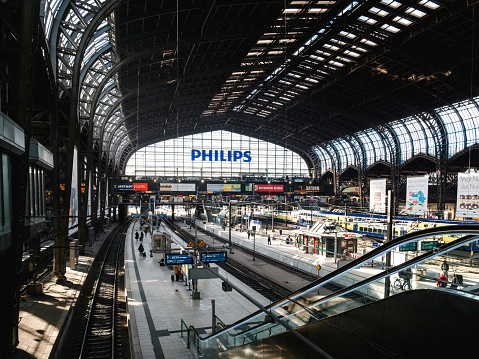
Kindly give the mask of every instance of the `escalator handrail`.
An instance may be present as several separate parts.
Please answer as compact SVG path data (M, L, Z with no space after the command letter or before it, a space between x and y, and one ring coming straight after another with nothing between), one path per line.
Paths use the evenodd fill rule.
M429 251L421 255L401 264L385 270L378 274L363 280L326 296L315 302L310 304L306 307L294 301L292 301L304 308L301 309L312 313L313 312L312 308L316 306L359 289L364 286L393 275L412 266L420 264L432 258L443 254L458 247L462 246L466 243L472 241L479 240L479 235L473 236L469 235L459 239L457 241L452 242L440 247L439 250L433 251ZM247 333L260 327L266 323L255 326L244 331L232 334L229 335L232 337L236 337ZM299 310L281 318L287 318L295 315L301 311ZM303 292L304 295L307 292Z
M396 238L388 242L368 253L336 270L313 282L284 298L265 307L268 311L281 306L290 301L294 301L299 296L330 282L339 277L344 275L349 272L360 267L371 260L388 252L394 248L427 237L451 234L460 234L479 235L479 225L471 224L465 225L452 225L430 228L410 233ZM263 310L259 310L215 333L200 339L202 341L206 341L220 335L253 318L264 314ZM440 248L449 248L448 251L452 250L451 247L460 247L470 240L460 238L453 241ZM434 252L434 256L439 255Z

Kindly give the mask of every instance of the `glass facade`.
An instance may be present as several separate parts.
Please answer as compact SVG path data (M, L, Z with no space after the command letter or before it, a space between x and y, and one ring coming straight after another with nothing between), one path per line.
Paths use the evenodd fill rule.
M139 176L155 176L200 177L208 178L229 177L239 177L243 175L278 177L286 175L291 176L305 177L309 176L307 164L298 154L279 146L257 139L238 134L225 131L214 131L186 136L156 143L140 149L133 154L128 161L125 172L126 175Z
M337 139L313 148L321 163L321 174L332 167L332 163L337 163L339 172L351 165L357 165L357 155L362 156L362 160L366 169L378 160L391 161L390 149L395 149L394 142L398 143L398 149L397 158L400 165L412 157L421 154L434 157L438 155L437 148L441 141L440 135L441 127L445 130L448 151L447 155L448 159L466 148L479 142L479 107L476 98L439 108L434 111L435 118L430 114L425 113L392 122L380 129L370 129L356 133L352 136L358 141L349 141L343 138Z

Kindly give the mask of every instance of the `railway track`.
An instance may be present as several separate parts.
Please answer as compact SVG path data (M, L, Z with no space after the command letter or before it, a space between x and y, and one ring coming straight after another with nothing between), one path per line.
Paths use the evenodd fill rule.
M253 283L249 284L247 279L243 280L241 277L241 273L247 273L248 276L256 279L260 284L269 288L279 295L278 300L292 293L292 292L284 288L278 283L272 282L269 280L256 273L249 272L247 268L243 267L240 263L237 263L228 258L228 261L231 265L231 270L238 269L239 273L237 278L241 280L246 284L254 289ZM289 272L305 280L312 282L318 279L318 277L312 274L257 252L254 253L256 258ZM345 298L364 303L372 302L373 300L358 292L351 292L344 296ZM337 292L345 287L332 282L330 282L322 286L322 288L332 293ZM215 234L198 227L197 230L207 235L215 240L224 244L228 244L227 240ZM235 250L240 250L250 255L253 255L253 251L241 245L235 244L234 246ZM189 232L183 231L177 226L172 224L179 233L183 232L188 241L194 239ZM267 295L260 292L262 294L269 299L270 299ZM271 296L271 301L275 297Z
M283 287L271 282L266 278L256 273L252 272L245 267L228 257L228 262L221 262L215 263L220 267L263 296L273 302L281 299L290 293L290 291ZM194 240L194 236L188 232L183 230L169 221L165 221L166 225L167 225L176 232L179 237L183 240L186 245L189 241Z
M96 257L89 272L88 276L83 286L72 315L71 323L57 357L80 358L107 358L126 359L130 358L129 340L127 324L124 279L124 245L129 222L126 222L115 229L108 237Z

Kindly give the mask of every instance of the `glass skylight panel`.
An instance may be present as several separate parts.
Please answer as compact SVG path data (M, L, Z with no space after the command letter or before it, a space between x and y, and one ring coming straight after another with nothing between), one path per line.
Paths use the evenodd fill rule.
M323 61L326 59L323 57L311 54L309 57L312 59L319 61Z
M434 10L440 7L439 6L437 3L427 0L420 0L419 3L421 5L429 8Z
M359 51L364 53L368 51L368 50L365 49L361 47L354 45L353 46L352 44L351 49Z
M478 107L476 103L469 100L466 100L455 105L456 110L461 118L465 128L466 132L467 142L466 146L470 146L478 142L479 142L479 111Z
M411 15L417 17L417 18L421 18L428 14L420 10L411 7L405 10L405 14Z
M301 11L301 9L297 8L288 8L283 11L284 14L295 14Z
M304 90L308 90L310 88L308 87L307 87L301 84L296 84L296 88L297 87Z
M343 57L339 56L338 55L337 60L345 62L350 62L352 61L348 58Z
M374 7L373 7L368 11L379 16L384 17L388 15L389 13L387 11Z
M374 42L370 40L366 39L361 39L360 42L369 46L375 47L376 46L378 45Z
M312 13L325 13L329 10L325 8L311 8L307 10L309 11L307 12Z
M391 0L381 0L381 3L386 5L390 7L395 9L402 5L401 4L401 3L397 1Z
M346 37L350 39L354 39L358 37L354 34L346 31L340 31L339 34L341 36Z
M388 31L392 33L396 33L400 31L400 29L392 25L388 24L383 24L381 27L381 29Z
M369 17L362 15L360 16L359 16L358 20L368 24L371 25L373 25L377 23L377 21Z
M339 51L340 49L339 47L329 44L325 43L327 44L325 44L322 46L330 50L335 51Z
M330 40L330 41L335 43L341 46L343 46L348 45L344 42L333 38L331 39Z
M360 56L361 55L353 51L349 50L345 50L343 53L346 55L351 56L349 57L354 57L356 58Z
M313 78L309 77L308 77L304 80L314 83L318 83L319 81Z
M398 23L404 26L408 26L412 24L412 21L409 20L399 16L397 16L393 18L393 21Z
M332 60L328 62L330 63L328 64L334 65L332 66L343 67L344 65L344 64L340 62Z

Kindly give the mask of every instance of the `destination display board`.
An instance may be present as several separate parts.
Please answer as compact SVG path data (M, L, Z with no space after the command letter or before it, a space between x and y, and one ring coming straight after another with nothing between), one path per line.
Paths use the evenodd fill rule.
M165 264L167 265L186 264L193 264L193 258L188 254L167 254Z
M417 251L418 245L417 247L417 242L412 242L414 243L410 243L403 245L402 244L399 248L399 251L403 252L408 251Z
M439 243L436 241L422 241L421 244L421 249L422 251L431 250L437 247L438 247Z
M201 253L200 256L200 261L204 263L227 262L227 252L221 251L222 252L217 252Z

